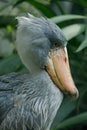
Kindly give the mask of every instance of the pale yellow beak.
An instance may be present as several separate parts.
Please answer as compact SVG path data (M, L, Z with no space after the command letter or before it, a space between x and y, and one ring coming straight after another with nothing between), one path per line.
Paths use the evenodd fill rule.
M59 49L55 50L57 51L50 50L49 54L47 58L46 67L46 69L48 73L52 79L54 83L55 83L58 88L60 88L60 90L66 94L68 94L72 96L73 98L77 98L79 94L78 95L78 91L75 85L71 75L70 70L68 58L67 49L65 48L61 48Z

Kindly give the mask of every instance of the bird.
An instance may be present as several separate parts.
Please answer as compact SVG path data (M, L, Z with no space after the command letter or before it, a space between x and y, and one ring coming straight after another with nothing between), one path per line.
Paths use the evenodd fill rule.
M67 47L67 41L61 29L54 23L49 19L48 18L40 17L36 17L30 14L26 15L28 16L19 16L15 18L19 21L18 22L16 36L16 46L18 54L20 57L22 61L25 66L29 71L28 73L18 73L14 72L0 76L0 130L50 130L51 125L60 107L64 97L63 95L66 94L76 99L78 97L79 93L77 88L76 87L70 72L69 62L67 50L66 45Z

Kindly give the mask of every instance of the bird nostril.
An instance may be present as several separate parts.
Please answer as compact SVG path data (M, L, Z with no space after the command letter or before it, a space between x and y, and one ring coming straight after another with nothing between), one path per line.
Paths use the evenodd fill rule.
M65 64L67 62L67 58L65 57L64 61L65 59Z

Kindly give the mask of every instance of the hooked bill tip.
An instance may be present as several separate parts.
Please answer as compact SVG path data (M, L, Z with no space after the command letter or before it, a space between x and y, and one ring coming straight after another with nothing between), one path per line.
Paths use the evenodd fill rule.
M76 100L79 96L79 93L77 88L75 88L75 92L73 94L69 94L72 98L72 99Z

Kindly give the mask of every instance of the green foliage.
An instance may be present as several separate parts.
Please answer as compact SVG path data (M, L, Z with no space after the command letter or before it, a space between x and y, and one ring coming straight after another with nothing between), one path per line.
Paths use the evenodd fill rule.
M57 128L58 124L60 124L71 112L75 109L76 105L76 101L73 102L70 98L71 97L65 97L63 102L62 103L62 104L59 109L54 121L52 125L52 126L51 130L53 130ZM67 108L67 109L66 110L66 108Z
M20 60L20 59L17 54L11 54L13 55L9 56L3 60L4 59L0 60L0 75L7 73L10 73L14 71L17 71L23 68L23 66Z
M75 37L81 33L85 31L85 27L87 27L83 24L75 24L67 26L62 29L66 38L68 41Z
M87 48L87 24L86 26L85 37L81 44L76 51L78 52L85 48L86 46Z
M51 18L51 19L54 23L58 23L69 20L73 20L74 18L74 20L77 19L87 19L87 17L86 16L78 15L70 14L72 15L68 14L63 15L57 16Z
M87 1L85 0L35 0L8 0L8 2L4 1L0 2L0 14L1 12L0 19L0 29L1 27L0 33L0 51L2 48L1 43L5 43L1 39L3 39L8 42L10 47L12 44L12 50L9 50L4 53L0 53L0 75L8 73L15 71L17 72L19 71L23 72L27 71L20 60L16 52L15 45L14 46L15 40L15 30L17 23L16 19L15 21L15 16L28 12L32 13L37 16L43 16L47 17L61 27L68 41L68 49L70 60L70 64L73 76L80 93L80 98L76 101L72 101L69 97L65 97L52 125L51 130L61 130L59 129L67 130L65 129L70 130L77 129L81 130L85 128L87 129L87 84L87 47L87 28L86 21L87 23L86 9L87 5ZM66 13L67 12L65 8L62 4L61 1L69 1L74 9L75 14L72 13L74 12L70 12ZM84 13L81 13L83 12L79 10L80 6ZM79 12L79 14L77 14L77 9ZM77 51L79 53L74 53Z
M87 122L87 112L80 114L74 117L72 117L64 121L58 125L56 129L59 129L67 127L67 126L70 127L73 125Z
M63 1L67 1L72 2L76 4L78 4L84 7L87 7L87 1L85 0L60 0Z

